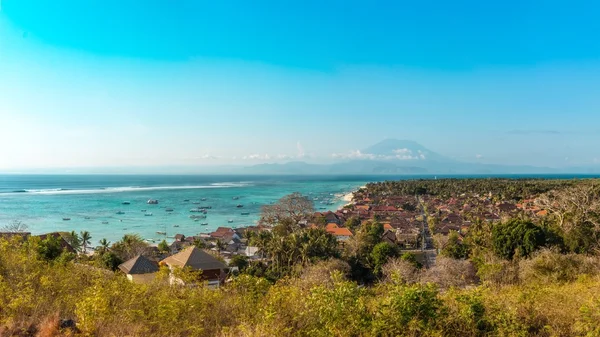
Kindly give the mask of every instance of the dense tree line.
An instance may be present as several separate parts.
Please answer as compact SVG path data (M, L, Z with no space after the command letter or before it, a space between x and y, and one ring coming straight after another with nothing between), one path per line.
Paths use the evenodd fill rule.
M543 194L552 190L561 189L583 183L588 183L584 180L556 179L557 180L539 179L513 179L493 178L479 179L475 178L471 179L462 179L443 179L433 180L429 179L389 181L367 184L366 189L359 191L359 195L367 192L373 196L403 196L426 195L447 198L465 193L470 195L477 194L484 196L490 194L500 200L521 200L530 196Z

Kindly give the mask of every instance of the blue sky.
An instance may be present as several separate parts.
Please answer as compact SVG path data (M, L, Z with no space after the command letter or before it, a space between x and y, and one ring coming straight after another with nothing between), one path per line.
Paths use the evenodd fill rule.
M323 162L339 158L386 138L410 139L449 157L474 162L555 166L598 165L600 157L600 45L596 41L600 26L600 4L592 1L505 1L496 3L481 1L387 1L305 1L294 4L283 1L62 1L0 0L0 170L29 168L239 164L296 160Z

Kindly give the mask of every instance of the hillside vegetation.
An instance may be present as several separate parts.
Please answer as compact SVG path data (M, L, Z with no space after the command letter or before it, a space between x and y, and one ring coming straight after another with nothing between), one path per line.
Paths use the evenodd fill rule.
M450 232L433 266L424 269L415 257L381 240L382 225L371 220L358 225L353 238L339 246L321 229L294 228L296 222L281 218L272 230L251 238L254 242L262 242L263 252L268 262L248 263L223 286L211 290L205 284L169 286L169 271L163 267L151 284L131 284L124 275L102 268L102 255L91 259L57 251L49 240L0 239L0 336L43 336L480 336L600 336L600 306L599 207L600 202L597 181L528 181L521 185L500 180L466 181L468 188L461 187L461 180L439 182L394 182L370 185L364 193L374 200L393 194L404 195L419 194L439 198L453 198L459 193L493 193L494 202L530 199L550 212L545 217L529 217L523 213L495 221L474 221L466 233ZM180 279L194 279L196 275L186 270L178 270Z

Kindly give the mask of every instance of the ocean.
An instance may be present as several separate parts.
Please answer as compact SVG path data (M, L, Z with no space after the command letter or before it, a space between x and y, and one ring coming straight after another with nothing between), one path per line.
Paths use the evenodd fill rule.
M313 199L316 211L335 210L345 204L343 196L370 181L378 179L374 177L296 176L252 176L134 175L0 175L0 227L14 221L19 221L27 225L29 231L35 234L57 231L90 231L94 245L103 237L113 242L119 240L125 233L139 233L143 238L157 242L180 233L186 236L212 232L219 226L242 227L257 224L262 206L269 204L290 193L299 192ZM195 220L189 217L202 214L189 211L199 207L208 207L206 218ZM158 200L158 204L146 204L149 199ZM156 232L166 232L165 236Z
M158 242L179 233L189 236L214 231L218 226L241 227L257 224L262 206L269 204L290 193L299 192L313 199L316 211L337 210L346 203L342 197L369 182L389 180L427 178L431 179L435 176L269 176L167 175L0 175L0 227L13 221L20 221L28 226L28 230L34 234L38 234L56 231L90 231L93 245L103 238L115 242L128 233L136 233L148 240ZM581 178L592 176L572 175L514 176L504 175L500 177ZM200 215L189 210L199 207L209 207L205 218L194 221L189 215ZM159 204L146 204L149 199L157 199ZM438 178L467 176L438 176Z

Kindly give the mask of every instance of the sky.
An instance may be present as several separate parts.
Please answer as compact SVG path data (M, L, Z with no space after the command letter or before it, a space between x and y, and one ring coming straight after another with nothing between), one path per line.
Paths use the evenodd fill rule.
M593 1L300 1L160 1L0 0L0 171L53 168L244 164L293 161L332 162L387 138L409 139L448 157L468 162L559 167L600 165L600 50L597 36L600 31L600 3Z

